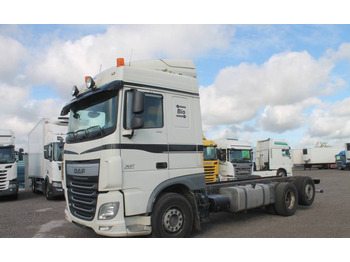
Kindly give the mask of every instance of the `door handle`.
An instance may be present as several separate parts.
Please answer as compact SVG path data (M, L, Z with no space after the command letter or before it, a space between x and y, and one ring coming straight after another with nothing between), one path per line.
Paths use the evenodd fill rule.
M157 163L156 164L156 168L159 169L166 169L167 167L167 162L159 162Z

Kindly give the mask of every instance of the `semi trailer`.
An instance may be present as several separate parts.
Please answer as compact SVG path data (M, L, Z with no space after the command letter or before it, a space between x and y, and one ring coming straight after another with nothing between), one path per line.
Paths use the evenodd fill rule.
M339 153L343 149L339 147L316 147L312 148L305 148L303 149L303 153L304 169L309 168L316 167L326 169L330 168L331 166L335 164L334 157L337 153Z
M11 196L17 199L18 195L18 190L19 186L18 184L17 169L17 165L15 147L15 140L14 131L6 129L1 129L0 132L0 196ZM23 149L20 149L18 155L19 160L22 160L23 156Z
M235 180L214 182L206 184L203 156L202 126L198 85L194 63L189 60L159 60L125 63L123 59L117 59L117 65L97 74L95 77L87 76L83 85L72 87L72 99L62 108L61 116L69 115L69 123L64 152L63 169L63 185L66 201L65 215L67 220L80 227L93 229L97 234L109 236L134 236L151 234L156 237L187 237L193 229L200 230L201 223L208 220L210 213L219 211L238 212L260 207L272 208L278 215L289 216L296 212L297 204L309 206L313 203L315 195L315 184L320 182L309 177L277 177L261 178L256 176L239 178Z
M64 195L62 187L62 167L64 144L68 124L67 119L62 118L56 121L51 121L43 117L37 124L28 134L28 178L31 182L32 191L35 193L43 193L48 200Z

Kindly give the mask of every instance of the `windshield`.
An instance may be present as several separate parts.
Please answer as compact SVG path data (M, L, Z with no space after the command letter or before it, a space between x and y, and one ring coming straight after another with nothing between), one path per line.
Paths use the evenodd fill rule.
M212 160L217 160L216 147L217 146L204 146L203 149L203 153L204 159L205 161Z
M251 157L251 150L240 150L233 149L229 150L228 149L229 157L229 161L232 163L250 163L252 162Z
M14 147L12 146L8 147L4 147L0 148L0 164L9 163L14 163L15 161L15 156Z
M60 142L57 142L53 143L53 161L63 161L64 148L63 146L64 144Z
M95 139L105 136L114 132L116 124L118 90L113 90L111 91L95 95L93 101L91 98L87 101L82 100L80 103L76 104L74 108L71 108L69 122L68 131L66 141L68 143L72 143Z
M336 160L344 161L345 159L345 155L336 155Z

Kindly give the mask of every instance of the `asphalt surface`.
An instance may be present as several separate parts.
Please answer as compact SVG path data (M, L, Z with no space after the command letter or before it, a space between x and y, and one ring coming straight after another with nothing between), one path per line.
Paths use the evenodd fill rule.
M303 175L321 179L321 183L315 188L323 189L325 193L317 193L313 205L309 207L299 206L295 215L288 217L283 217L266 213L262 208L234 214L223 212L210 214L210 221L202 224L202 230L198 232L193 232L191 237L196 238L350 238L350 226L349 222L350 212L350 171L328 170L316 170L295 170L293 175ZM7 198L0 198L0 238L94 238L101 237L92 231L80 228L66 221L64 215L65 202L63 198L49 201L41 194L35 194L28 190L24 190L19 193L18 201Z

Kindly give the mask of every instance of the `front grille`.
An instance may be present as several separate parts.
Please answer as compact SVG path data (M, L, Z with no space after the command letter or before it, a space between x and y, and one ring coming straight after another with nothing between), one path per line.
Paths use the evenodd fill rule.
M240 165L241 164L236 164L234 165L235 169L235 177L240 179L242 178L246 178L251 175L252 175L252 166L250 165L247 166L246 164Z
M213 166L205 165L204 167L206 182L207 183L215 182L216 181L215 170L215 166Z
M5 190L7 187L7 170L0 170L0 190Z
M98 191L98 173L95 175L78 175L68 174L69 170L74 170L74 168L67 168L67 173L66 178L69 208L72 215L80 219L88 221L92 221L95 217L97 201ZM84 166L88 168L91 162L86 162L86 164L83 162L78 162L79 167ZM70 167L75 166L77 162L73 163L68 162L66 166L70 165Z

